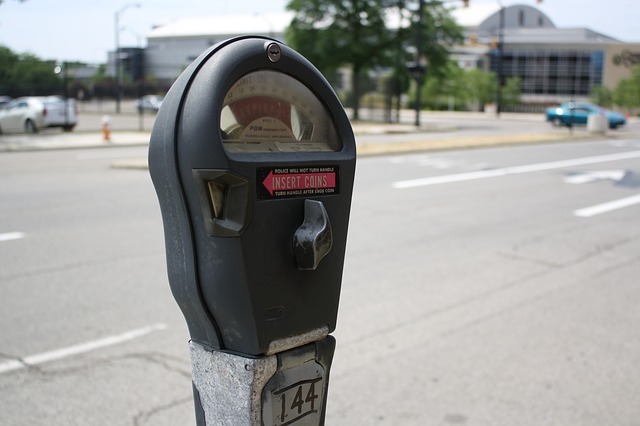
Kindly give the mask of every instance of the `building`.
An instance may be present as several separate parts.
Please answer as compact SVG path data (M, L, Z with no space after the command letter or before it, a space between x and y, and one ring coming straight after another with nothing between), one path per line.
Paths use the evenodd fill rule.
M453 10L453 16L465 30L466 42L451 49L452 58L465 68L479 68L496 72L504 83L508 77L520 77L523 102L535 104L549 104L563 101L587 99L591 90L600 85L613 89L621 79L630 77L632 67L640 64L640 44L629 44L585 28L557 28L550 18L539 9L528 5L513 5L502 8L498 3L472 3L471 7ZM233 16L225 15L182 19L154 28L147 36L147 47L144 52L144 73L148 79L171 82L199 55L212 45L231 37L246 34L262 34L281 40L292 18L290 13Z
M210 47L229 38L249 34L255 34L269 36L279 40L283 40L285 30L288 26L292 18L292 14L286 13L279 14L225 15L209 17L197 17L177 20L155 28L146 36L148 44L145 55L146 74L151 75L160 80L173 80L194 60L203 52Z
M612 90L621 79L631 77L631 67L640 64L640 44L629 44L585 28L557 28L548 16L538 9L527 5L513 5L502 8L496 4L480 4L455 11L454 15L465 29L466 43L453 49L452 55L462 67L477 67L496 72L504 81L510 77L520 77L522 100L526 103L546 104L572 100L586 100L594 87L602 85Z

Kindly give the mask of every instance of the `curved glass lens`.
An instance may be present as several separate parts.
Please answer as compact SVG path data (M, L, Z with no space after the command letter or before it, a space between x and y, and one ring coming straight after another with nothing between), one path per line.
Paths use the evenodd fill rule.
M220 118L221 133L225 149L230 152L307 152L340 151L342 146L333 122L326 108L307 86L289 75L277 71L261 70L247 74L234 83L225 96Z

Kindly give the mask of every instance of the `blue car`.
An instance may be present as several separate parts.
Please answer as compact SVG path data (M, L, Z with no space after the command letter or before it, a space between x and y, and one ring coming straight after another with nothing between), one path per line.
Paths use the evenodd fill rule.
M570 102L546 109L546 121L550 122L555 126L570 126L578 124L587 124L588 116L594 114L607 116L609 123L609 128L614 129L627 123L624 115L618 112L610 111L590 103L576 103Z

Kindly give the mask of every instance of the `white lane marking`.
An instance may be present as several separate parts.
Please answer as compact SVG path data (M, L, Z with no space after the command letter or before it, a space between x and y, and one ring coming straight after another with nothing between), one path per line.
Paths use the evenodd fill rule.
M5 241L15 240L25 238L26 234L22 232L11 232L9 233L4 233L0 234L0 242Z
M456 174L431 177L393 182L392 187L398 189L403 189L457 182L517 174L527 173L569 167L636 158L640 158L640 151L632 151L628 152L558 161L518 166L489 170Z
M581 184L594 182L600 180L611 180L615 182L618 182L625 178L626 172L625 170L603 170L601 171L593 171L580 173L565 177L564 182L570 184Z
M105 152L99 151L101 152L82 153L77 155L76 158L78 160L85 160L104 159L127 158L131 157L131 153L122 151Z
M617 200L589 207L573 211L575 216L588 218L596 215L627 207L634 206L632 205L640 204L640 195L633 196Z
M167 329L165 324L157 324L134 330L120 334L59 349L24 357L20 360L11 360L0 363L0 375L7 372L41 364L92 351L101 348L126 342L145 335L155 331Z

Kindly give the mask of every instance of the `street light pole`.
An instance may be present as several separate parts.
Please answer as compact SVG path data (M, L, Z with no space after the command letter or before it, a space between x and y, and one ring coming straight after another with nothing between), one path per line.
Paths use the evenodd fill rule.
M138 8L142 6L138 3L132 3L126 5L115 13L114 21L115 21L115 58L114 62L115 66L116 110L116 113L120 113L120 105L122 96L121 91L121 81L120 58L120 46L119 42L120 26L119 22L120 14L130 7L134 7Z

